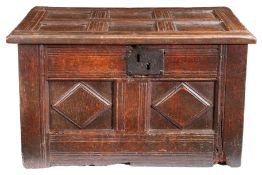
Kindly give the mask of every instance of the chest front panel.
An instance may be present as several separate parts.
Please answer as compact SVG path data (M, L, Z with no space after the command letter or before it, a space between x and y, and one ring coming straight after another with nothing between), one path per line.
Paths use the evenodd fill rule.
M75 161L77 154L77 160L85 162L88 156L103 155L105 160L104 164L108 160L119 163L139 163L128 157L124 158L126 154L144 160L143 154L149 156L153 160L145 163L152 164L161 156L168 158L162 161L163 164L175 165L179 162L185 165L187 160L194 164L210 165L219 153L216 149L221 135L218 129L219 120L217 115L218 81L222 59L222 45L144 45L145 48L165 50L163 74L159 75L128 75L126 56L130 46L122 45L106 45L102 46L94 45L46 45L42 47L43 57L43 66L45 76L47 108L45 118L49 141L49 157L52 164L63 164L67 162L62 157L66 156L71 161ZM170 155L179 158L173 162L168 159ZM88 164L97 164L97 158L93 160L88 160ZM201 161L196 162L195 158L200 156ZM125 161L119 162L119 157ZM186 155L190 159L183 159Z

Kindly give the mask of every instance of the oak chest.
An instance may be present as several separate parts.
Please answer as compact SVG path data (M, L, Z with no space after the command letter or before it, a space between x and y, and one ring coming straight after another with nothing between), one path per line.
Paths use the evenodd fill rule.
M215 164L226 164L232 166L240 166L241 159L247 49L247 44L255 43L256 39L239 21L227 7L205 8L141 8L137 9L115 8L110 9L35 7L6 39L10 43L18 43L21 113L21 134L23 162L26 168L38 168L59 165L106 165L118 163L136 165L171 166L211 166Z

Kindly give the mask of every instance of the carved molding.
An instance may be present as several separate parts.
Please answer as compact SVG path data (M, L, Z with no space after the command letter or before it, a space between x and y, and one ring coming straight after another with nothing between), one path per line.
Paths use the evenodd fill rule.
M199 94L192 88L188 85L186 83L182 83L177 87L175 87L170 91L166 94L159 100L151 106L151 107L159 113L169 121L176 126L181 129L187 127L185 126L189 126L192 122L198 118L209 109L212 105L212 104Z
M88 85L81 82L75 85L70 89L63 95L60 97L54 105L52 105L52 108L65 118L80 128L84 128L97 118L102 112L104 112L110 108L111 108L111 102L93 89L93 88Z

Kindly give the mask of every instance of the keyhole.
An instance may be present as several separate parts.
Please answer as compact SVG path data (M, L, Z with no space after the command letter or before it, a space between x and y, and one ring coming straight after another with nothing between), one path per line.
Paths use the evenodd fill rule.
M141 58L140 54L137 54L137 62L140 62L140 56Z
M149 70L150 70L150 63L147 63L146 65L146 69Z

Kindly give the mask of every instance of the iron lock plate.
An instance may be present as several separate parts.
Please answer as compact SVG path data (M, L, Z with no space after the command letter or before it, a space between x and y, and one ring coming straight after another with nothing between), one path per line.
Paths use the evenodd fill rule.
M164 49L146 48L142 46L135 46L133 47L129 46L127 50L126 60L127 66L127 74L130 75L160 75L164 73Z

